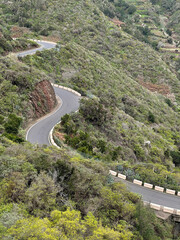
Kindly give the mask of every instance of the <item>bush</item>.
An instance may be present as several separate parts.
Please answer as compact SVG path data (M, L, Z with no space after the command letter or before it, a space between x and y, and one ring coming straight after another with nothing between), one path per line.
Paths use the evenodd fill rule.
M80 108L80 112L81 114L85 119L86 120L90 122L94 125L100 126L104 124L106 122L107 118L107 109L105 109L104 105L103 105L99 102L96 100L91 99L89 100L83 100Z
M174 164L179 166L180 164L180 152L178 151L179 152L174 151L171 151L170 154L173 160Z
M14 142L19 143L25 142L24 141L24 139L16 135L11 133L11 134L6 133L2 134L7 138Z
M151 113L153 112L149 112L148 119L149 122L154 123L155 123L155 116Z
M4 120L4 118L1 114L0 116L0 124L3 124Z
M15 114L11 114L8 116L8 120L4 125L6 133L13 134L17 134L21 123L22 121L22 120L19 116L18 118Z
M170 99L166 98L165 101L170 107L172 107L172 103Z

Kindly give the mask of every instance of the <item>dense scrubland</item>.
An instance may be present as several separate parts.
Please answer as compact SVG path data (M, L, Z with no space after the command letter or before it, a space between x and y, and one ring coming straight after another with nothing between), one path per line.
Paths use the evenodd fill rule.
M173 223L157 219L153 212L142 205L140 197L130 192L120 183L115 183L112 177L108 175L109 167L125 174L131 179L135 178L180 191L180 122L179 118L180 100L179 57L175 54L163 53L157 48L159 39L153 35L153 30L144 20L142 10L148 8L147 16L159 31L162 27L162 15L170 18L163 31L172 31L178 40L178 16L174 24L173 20L178 14L178 1L146 1L146 5L140 1L93 1L87 0L69 1L0 1L1 26L0 51L0 86L1 90L0 107L0 193L0 235L2 239L148 239L173 239ZM32 146L24 141L24 132L28 119L34 119L39 116L32 103L32 93L36 90L37 84L47 80L75 89L83 95L79 112L63 117L61 123L55 127L54 139L61 148ZM35 46L34 43L24 38L37 38L42 37L48 39L59 41L57 49L40 52L19 60L11 54L6 56L10 51L17 51ZM116 17L126 23L120 29L110 19ZM42 115L51 110L38 101L39 108L43 109ZM21 38L13 41L13 35ZM45 99L45 93L40 96ZM165 41L169 39L169 34Z

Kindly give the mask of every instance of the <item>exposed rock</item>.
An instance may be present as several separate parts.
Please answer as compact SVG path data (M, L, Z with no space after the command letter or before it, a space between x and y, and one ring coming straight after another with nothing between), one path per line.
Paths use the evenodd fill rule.
M151 142L149 141L145 141L144 144L145 147L150 147L151 149Z
M54 90L50 82L46 80L45 80L43 81L42 81L37 84L36 85L34 90L31 94L30 99L30 104L31 102L33 112L31 118L34 119L39 118L53 110L57 103L57 102Z

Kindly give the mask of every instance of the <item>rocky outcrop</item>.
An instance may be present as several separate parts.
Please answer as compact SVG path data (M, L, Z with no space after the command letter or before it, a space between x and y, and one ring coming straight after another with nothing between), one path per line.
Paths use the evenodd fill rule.
M57 102L54 90L50 82L46 80L44 80L36 84L34 91L31 94L30 98L30 102L32 106L32 108L31 108L33 112L31 115L33 119L39 118L52 111L55 107L57 103Z

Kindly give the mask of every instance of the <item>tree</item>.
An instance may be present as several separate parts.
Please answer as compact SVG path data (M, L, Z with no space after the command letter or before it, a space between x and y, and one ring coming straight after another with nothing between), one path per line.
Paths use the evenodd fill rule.
M150 208L144 207L142 203L140 202L137 207L136 211L137 223L137 227L140 233L144 240L166 239L167 239L172 236L169 236L170 231L169 230L169 225L165 223L164 224L157 218L156 217L154 213Z
M155 123L155 117L152 112L149 111L148 120L149 122L154 123Z
M45 240L58 240L61 235L61 234L56 228L52 228L51 226L51 222L46 218L42 219L31 217L33 218L19 220L19 221L7 231L7 236L14 238L12 239L21 240L29 239L34 240L38 239Z
M8 121L4 124L5 130L6 132L12 134L10 133L14 134L18 134L18 132L20 125L22 121L22 119L14 114L10 114L8 117Z
M172 32L168 27L167 31L166 31L169 36L173 35L172 34Z
M173 42L172 38L168 38L167 41L169 44L172 44Z
M160 0L150 0L153 5L159 4L160 2Z
M106 146L107 144L108 143L103 140L99 140L97 144L97 147L100 149L101 153L105 153L107 147Z
M35 215L38 216L44 216L53 209L56 205L56 199L57 189L54 182L45 172L41 172L32 183L30 187L26 192L25 194L26 198L26 202L30 212Z
M134 5L130 5L127 11L128 11L128 14L132 14L131 15L136 12L136 7Z
M85 119L86 120L90 122L94 125L100 126L104 124L107 120L107 116L108 114L107 110L104 106L104 105L99 102L99 101L91 99L87 100L88 99L85 99L81 101L80 112L81 114Z
M175 151L171 151L170 154L172 158L175 165L178 166L180 165L180 152Z
M69 114L65 114L61 119L61 124L64 125L68 123L70 119L71 119Z
M88 213L83 220L79 211L68 209L64 212L56 210L52 212L50 220L46 218L42 219L37 218L33 217L17 221L16 224L11 227L4 235L12 238L18 240L23 240L30 239L35 240L39 239L46 240L57 240L61 239L66 240L74 239L81 240L105 240L103 239L110 240L132 240L133 236L132 232L128 230L128 227L125 220L123 224L118 224L115 230L108 227L103 227L101 223L94 217L92 213Z

